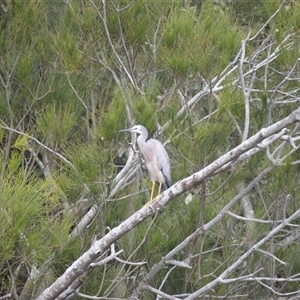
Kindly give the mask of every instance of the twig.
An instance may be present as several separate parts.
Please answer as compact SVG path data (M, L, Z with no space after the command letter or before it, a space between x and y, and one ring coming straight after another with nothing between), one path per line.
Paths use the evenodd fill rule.
M287 264L283 261L278 258L274 255L268 252L261 249L257 249L258 252L260 252L265 255L269 256L273 259L277 261L281 264L286 266Z
M75 171L76 169L72 163L60 154L42 143L37 139L30 135L22 132L20 131L6 126L0 125L1 128L8 130L12 132L14 132L24 136L32 140L42 147L48 151L61 159L66 163L71 166Z
M256 219L243 217L235 214L230 211L228 211L227 214L239 220L245 221L250 222L248 221L253 222L267 224L274 224L282 222L282 220L278 220L274 221L272 220L268 220Z
M147 289L160 296L166 299L175 300L181 300L181 299L170 295L161 291L157 289L152 287L153 286L147 285Z

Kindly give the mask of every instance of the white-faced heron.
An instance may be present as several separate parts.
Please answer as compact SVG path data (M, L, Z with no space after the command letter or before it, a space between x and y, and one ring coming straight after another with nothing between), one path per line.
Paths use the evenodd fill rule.
M153 182L151 191L150 202L153 200L155 184L155 182L159 183L159 187L158 194L167 189L171 186L170 164L170 160L167 152L164 147L159 141L155 139L151 139L147 140L148 135L148 131L144 126L140 125L136 125L131 128L122 130L119 131L129 131L138 134L137 143L140 151L143 157L148 171L152 182Z

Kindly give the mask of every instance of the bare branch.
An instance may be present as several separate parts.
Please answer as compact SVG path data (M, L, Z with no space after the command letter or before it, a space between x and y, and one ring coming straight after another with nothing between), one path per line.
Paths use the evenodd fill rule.
M198 299L199 297L203 297L206 293L218 285L221 281L222 280L228 277L238 266L244 262L246 258L256 251L276 234L280 232L283 228L296 219L300 216L300 209L299 209L288 218L278 225L273 229L263 238L255 244L238 259L233 263L221 274L214 280L213 280L202 288L193 293L185 299L187 300Z
M274 255L268 252L261 249L257 249L257 251L262 253L267 256L268 256L277 261L281 264L286 266L287 264L283 261L278 258Z

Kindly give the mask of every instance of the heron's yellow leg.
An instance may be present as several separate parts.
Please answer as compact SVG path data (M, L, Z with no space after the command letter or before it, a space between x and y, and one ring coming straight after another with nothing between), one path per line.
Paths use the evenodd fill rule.
M152 182L152 187L151 194L149 202L150 204L152 202L154 193L155 185L155 181Z
M153 200L154 195L155 185L155 181L152 182L152 187L150 199L145 205L145 206L152 202L154 199ZM157 194L158 196L161 192L161 189L162 185L160 182L159 187L158 194Z
M162 194L161 193L162 182L161 184L160 182L159 186L158 195Z

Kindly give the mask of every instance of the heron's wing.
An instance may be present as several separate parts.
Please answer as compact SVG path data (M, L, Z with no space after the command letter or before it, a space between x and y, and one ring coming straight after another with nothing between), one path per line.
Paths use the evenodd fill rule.
M171 186L170 166L170 161L169 156L166 150L162 144L158 141L156 140L152 140L155 145L155 154L157 159L158 167L161 171L164 176L166 183L164 187L164 189L166 189Z

